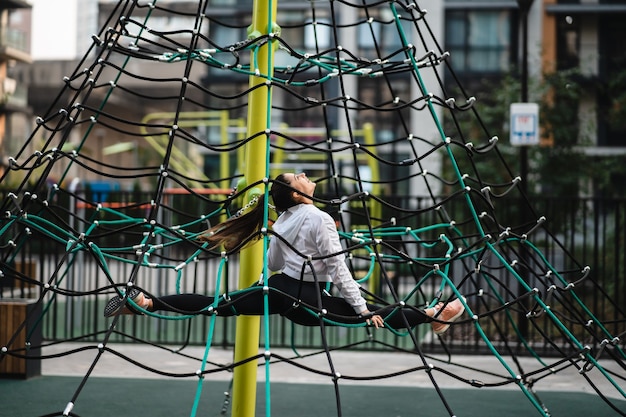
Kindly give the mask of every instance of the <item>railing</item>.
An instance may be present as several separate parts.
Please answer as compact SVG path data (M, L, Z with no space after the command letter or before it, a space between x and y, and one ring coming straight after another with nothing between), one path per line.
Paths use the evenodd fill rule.
M552 236L541 230L531 240L559 267L567 266L563 260L566 247L582 264L591 267L591 274L570 293L541 294L567 307L567 316L559 317L578 340L597 346L583 320L587 316L582 306L586 306L612 335L624 333L626 296L624 275L625 271L626 203L625 199L557 198L538 197L533 200L535 209L551 221L552 232L563 245L556 244ZM11 298L40 297L41 287L26 284L15 277L15 271L46 285L52 276L57 286L70 291L44 297L43 335L46 340L74 340L100 341L111 322L102 316L104 303L113 294L112 290L97 294L89 291L115 283L124 283L133 273L134 264L120 255L119 259L107 259L106 272L91 252L82 251L67 257L68 242L57 241L34 229L33 234L7 266L7 252L0 252L4 276L0 276L0 297ZM189 242L166 248L153 259L155 268L140 268L134 279L137 285L156 295L175 292L212 293L216 285L219 257L199 257L185 267L182 273L174 268L159 268L157 264L177 264L191 255L198 248ZM497 319L481 321L481 326L495 347L517 353L535 352L541 356L572 349L560 329L543 315L534 318L523 332L526 346L519 344L520 320L525 320L523 311L512 309L512 315L498 315ZM191 320L160 320L134 316L121 320L111 341L130 342L125 332L150 343L174 345L205 344L211 317L198 317ZM418 326L415 334L422 350L429 352L485 353L488 347L471 322L453 328L446 336L446 344L430 336L426 326ZM391 346L414 350L410 335L378 330L370 340L366 328L350 329L336 327L327 329L327 343L333 347L350 345L354 348L385 349ZM320 328L296 326L281 317L270 317L270 343L276 347L321 348ZM165 225L184 224L218 207L218 202L200 201L189 195L168 195L166 202L169 214L158 221ZM90 224L76 225L77 219L105 220L108 216L94 207L77 204L77 199L58 197L56 215L49 219L60 227L87 228ZM124 233L108 234L104 232L89 237L101 248L132 246L144 231L130 226ZM234 344L234 318L218 318L215 322L212 345L230 346ZM401 267L392 271L394 288L402 297L415 283L415 278ZM150 194L115 192L102 199L115 202L117 208L139 201L150 201ZM238 270L236 256L228 265L221 291L236 288ZM149 205L138 205L124 210L124 215L136 218L145 218ZM396 202L403 206L421 207L427 201L420 198L398 197ZM474 296L471 306L475 312L489 311L493 305ZM429 212L416 219L422 225L438 222L437 213ZM383 286L378 292L379 296L390 299L390 291ZM503 220L514 205L500 207ZM496 281L503 288L516 286L516 282ZM359 271L363 267L355 261L352 266ZM67 236L68 241L78 236ZM6 240L1 246L8 248Z

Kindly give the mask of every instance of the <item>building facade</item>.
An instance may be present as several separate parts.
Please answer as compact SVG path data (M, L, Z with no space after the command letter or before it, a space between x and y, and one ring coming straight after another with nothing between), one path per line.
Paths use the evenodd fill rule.
M20 151L30 129L30 113L27 101L27 84L18 82L14 75L16 64L31 64L30 49L30 11L31 5L29 1L20 0L0 1L0 154L2 161L1 170L7 169L8 157Z
M626 17L626 1L580 0L536 0L532 1L504 0L447 0L443 2L428 2L428 18L444 49L450 53L455 75L469 90L486 80L495 84L509 76L519 77L523 54L520 3L530 3L527 25L528 76L534 81L553 71L577 69L583 78L576 79L586 90L578 105L579 141L587 153L599 156L626 153L626 126L607 116L619 112L624 86L618 82L626 58L621 46L626 37L626 27L622 23ZM211 3L211 14L228 25L209 25L207 36L220 46L246 39L253 1L217 0ZM46 108L46 96L42 91L52 92L71 63L46 61L24 71L19 81L31 87L30 102L37 116ZM291 45L304 50L314 41L307 31L296 27L304 20L312 18L310 2L281 0L278 20ZM200 82L211 83L218 95L205 98L207 106L219 106L219 93L227 96L247 88L248 78L208 66L206 73L197 75ZM374 48L380 48L383 54L397 47L393 38L381 27L376 40L357 30L343 41L347 48L368 56ZM363 112L356 124L371 123L376 128L376 138L400 137L399 124L390 112ZM172 27L184 20L193 21L198 2L178 0L165 3L181 12L177 15L158 17L158 9L152 19L161 19L157 26ZM375 98L382 94L374 79L361 78L346 87L363 98ZM320 124L314 116L303 121L294 113L276 111L275 121L298 129ZM98 4L98 27L102 27L119 2L111 0L100 0ZM273 99L277 106L287 108L295 106L296 97L276 91ZM399 75L391 80L394 91L406 91L412 89L409 77ZM323 2L317 2L315 19L323 21L330 11ZM395 155L383 155L400 161L407 151L400 146L388 151ZM133 103L128 114L144 108L157 112L152 103L143 105ZM106 137L102 146L107 146L127 139ZM380 173L387 178L399 174L399 167ZM205 169L209 170L217 164L206 155ZM559 143L547 138L542 146L558 147ZM246 118L246 113L233 111L230 118ZM279 51L276 58L278 64L289 59ZM413 126L424 126L424 121L416 118L410 121ZM441 167L435 162L428 170L437 172ZM425 131L427 137L436 135L435 131ZM350 22L350 16L343 14L342 19ZM408 190L396 189L389 191L402 193ZM445 77L446 84L452 81L452 77ZM48 74L57 74L47 81ZM337 129L343 128L338 120ZM316 41L325 40L318 35Z

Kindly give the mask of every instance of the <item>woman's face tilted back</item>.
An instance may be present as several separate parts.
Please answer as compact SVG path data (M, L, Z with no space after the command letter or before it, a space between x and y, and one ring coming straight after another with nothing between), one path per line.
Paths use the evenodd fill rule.
M291 186L303 194L295 193L294 198L298 199L303 199L308 200L311 204L311 200L305 196L312 196L316 187L316 183L312 182L306 175L305 173L295 174L291 173L287 173L283 175L289 182Z
M309 180L305 173L296 174L290 173L284 173L277 176L271 190L271 195L277 210L281 212L291 207L301 203L308 204L312 204L312 200L308 197L313 195L316 185L315 183Z

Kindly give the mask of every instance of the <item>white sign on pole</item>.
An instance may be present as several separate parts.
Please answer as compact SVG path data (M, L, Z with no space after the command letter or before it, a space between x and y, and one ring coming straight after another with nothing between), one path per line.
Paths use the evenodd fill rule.
M540 141L539 134L539 107L537 103L512 103L510 107L510 141L512 146L523 146L538 145Z

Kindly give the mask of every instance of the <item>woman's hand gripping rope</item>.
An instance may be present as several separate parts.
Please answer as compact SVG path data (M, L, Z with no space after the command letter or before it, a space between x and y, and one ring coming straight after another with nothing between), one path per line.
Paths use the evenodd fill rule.
M384 327L384 321L382 317L380 315L371 313L371 312L367 309L361 312L361 316L365 317L370 316L372 317L366 319L367 326L368 325L372 325L377 328L381 328Z

